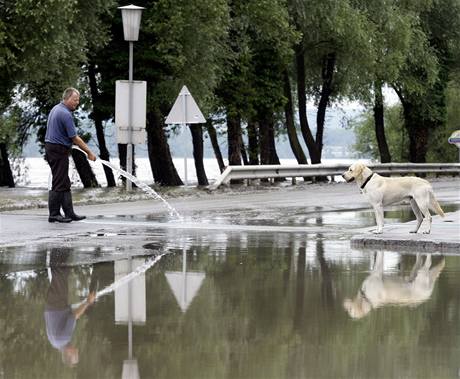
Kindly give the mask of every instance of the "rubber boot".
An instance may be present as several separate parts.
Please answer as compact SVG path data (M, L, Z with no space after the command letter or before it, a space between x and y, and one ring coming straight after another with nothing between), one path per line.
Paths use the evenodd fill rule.
M74 221L78 221L82 220L86 218L86 216L80 216L74 213L73 205L71 191L65 191L64 193L63 191L63 196L62 207L64 211L66 217L69 218Z
M50 190L52 191L49 191L48 201L49 215L48 221L51 223L55 222L64 223L68 223L72 221L72 219L71 218L63 217L60 213L61 204L62 200L62 192L58 192L54 191Z

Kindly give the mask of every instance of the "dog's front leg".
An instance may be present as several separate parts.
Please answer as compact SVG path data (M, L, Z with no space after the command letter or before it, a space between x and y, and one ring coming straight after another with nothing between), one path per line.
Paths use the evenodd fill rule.
M411 233L417 233L423 221L423 217L422 213L419 208L415 200L416 199L411 198L410 200L410 204L414 213L416 217L416 225L414 229L409 232Z
M375 216L377 227L378 228L374 231L372 232L375 234L379 234L383 233L384 217L383 204L377 204L373 206L374 210Z

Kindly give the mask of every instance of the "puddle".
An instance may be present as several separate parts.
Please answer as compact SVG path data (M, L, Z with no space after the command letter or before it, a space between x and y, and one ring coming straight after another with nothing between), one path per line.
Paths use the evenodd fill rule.
M109 378L132 377L153 378L318 378L456 377L459 369L460 341L458 326L460 322L460 256L403 254L397 251L364 251L350 248L349 240L339 233L331 234L330 230L374 225L373 214L369 210L332 212L313 209L303 212L248 212L234 220L236 212L216 213L202 221L223 225L214 229L192 230L133 227L120 233L109 232L98 226L94 232L80 235L78 240L55 245L6 248L0 255L0 329L0 378L64 377ZM256 227L266 224L271 227L307 225L301 233L260 232ZM400 222L409 217L408 210L390 209L386 215L389 222ZM67 316L64 328L60 332L52 324L63 315ZM245 230L225 226L230 221L254 226ZM92 292L99 295L94 304L84 307L84 302ZM71 307L80 311L78 319L73 319ZM194 222L196 215L186 215L186 222ZM149 222L139 217L132 221ZM169 253L159 258L161 252Z
M151 265L152 258L148 256L82 265L72 263L73 249L55 248L48 252L48 264L0 275L0 325L3 331L0 337L0 372L2 377L35 377L60 378L70 376L94 378L123 377L123 370L138 370L140 378L200 378L395 377L455 377L459 364L460 341L458 331L460 320L460 257L431 255L431 266L426 263L426 255L404 255L397 252L369 252L350 250L348 241L329 240L320 235L306 237L293 234L270 236L250 233L206 240L186 239L185 251L177 250ZM60 316L49 312L81 306L92 290L103 294L75 320L67 321L71 324L62 336L53 328L53 320ZM378 301L372 292L382 288L384 282L391 285L388 302ZM144 253L161 251L165 247L157 241L143 244ZM61 345L70 346L70 358L62 359ZM371 274L378 264L381 269L379 279L373 282ZM437 269L426 286L426 273ZM366 308L363 295L373 304ZM417 282L423 282L421 287L413 288ZM69 360L75 363L73 368L68 366Z

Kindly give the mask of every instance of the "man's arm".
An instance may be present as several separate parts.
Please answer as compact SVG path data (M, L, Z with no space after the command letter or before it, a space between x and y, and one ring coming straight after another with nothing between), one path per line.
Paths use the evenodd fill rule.
M76 136L72 138L72 142L79 147L86 153L87 153L88 157L89 160L94 161L96 160L96 157L92 152L84 141L77 135Z
M90 305L94 303L96 297L96 293L94 292L90 292L85 302L82 303L79 307L74 310L73 311L74 316L77 321L83 314L84 314L86 310Z

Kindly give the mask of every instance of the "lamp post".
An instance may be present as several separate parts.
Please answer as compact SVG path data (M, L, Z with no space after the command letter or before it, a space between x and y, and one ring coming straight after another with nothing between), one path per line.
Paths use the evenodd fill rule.
M132 149L133 143L132 145L133 107L133 42L138 40L140 24L143 7L136 6L131 4L127 6L119 7L122 13L123 28L125 41L129 41L129 111L128 120L129 118L128 134L127 155L126 160L127 172L132 175L133 160ZM131 192L132 186L131 180L126 180L126 190Z

